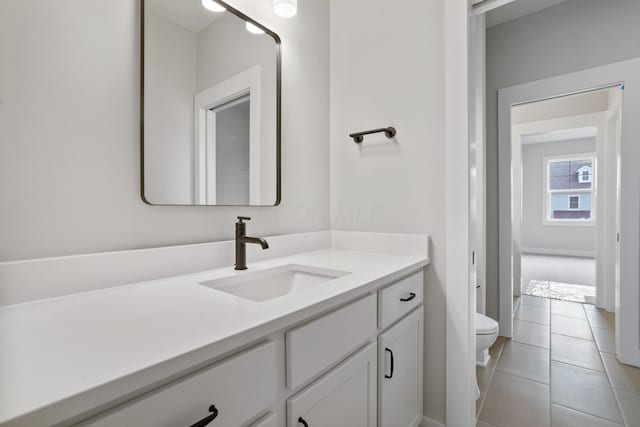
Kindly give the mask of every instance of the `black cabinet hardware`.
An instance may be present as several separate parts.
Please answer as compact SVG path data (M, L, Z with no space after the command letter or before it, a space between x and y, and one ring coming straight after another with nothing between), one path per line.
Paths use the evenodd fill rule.
M189 427L204 427L208 425L217 417L219 412L215 406L216 405L211 405L209 408L209 412L211 412L211 414L201 420L197 422L191 426Z
M389 379L393 377L394 369L394 356L393 352L389 348L385 348L385 351L390 353L391 371L389 375L385 374L385 378Z
M364 140L364 136L366 135L378 133L384 133L387 138L393 138L397 132L395 128L391 127L387 127L385 128L381 128L375 129L359 132L353 133L349 135L353 139L355 143L360 143Z
M416 296L416 294L412 292L411 292L409 296L410 297L405 298L401 298L400 301L405 302L407 302L413 300Z
M298 423L303 425L305 427L309 427L308 423L301 417L298 418Z

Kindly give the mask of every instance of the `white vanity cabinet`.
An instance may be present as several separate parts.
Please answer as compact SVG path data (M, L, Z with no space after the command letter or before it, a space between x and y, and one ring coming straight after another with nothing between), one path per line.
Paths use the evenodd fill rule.
M421 306L379 336L378 343L379 372L378 377L378 410L380 427L416 427L422 422L423 385L422 376L423 310Z
M366 291L352 301L291 325L262 338L262 343L229 357L96 416L79 425L85 427L191 427L195 425L215 427L334 427L416 427L422 420L423 300L423 274L421 270L390 284ZM195 424L207 418L213 404L218 415L205 422Z
M330 372L287 401L287 427L377 427L377 405L376 384L377 368L376 343L371 343Z

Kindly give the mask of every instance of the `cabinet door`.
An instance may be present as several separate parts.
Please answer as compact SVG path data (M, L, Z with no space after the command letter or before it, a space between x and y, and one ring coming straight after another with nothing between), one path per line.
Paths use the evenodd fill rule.
M377 366L376 343L371 343L339 366L287 401L287 427L377 427L377 401L376 384Z
M422 411L423 377L422 369L423 363L423 307L414 311L384 333L380 335L378 344L379 360L379 401L378 406L380 423L380 427L411 427L420 425L423 417Z

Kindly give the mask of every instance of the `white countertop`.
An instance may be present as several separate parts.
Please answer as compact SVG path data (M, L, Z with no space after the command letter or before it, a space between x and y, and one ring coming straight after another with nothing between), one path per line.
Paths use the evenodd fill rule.
M140 390L285 327L370 291L383 284L425 266L427 258L330 249L249 264L247 272L236 272L232 267L9 306L0 308L0 425L14 419L9 425L45 425L44 420L58 422ZM286 264L299 264L344 271L352 273L316 287L263 302L254 302L200 285L204 281L236 275Z

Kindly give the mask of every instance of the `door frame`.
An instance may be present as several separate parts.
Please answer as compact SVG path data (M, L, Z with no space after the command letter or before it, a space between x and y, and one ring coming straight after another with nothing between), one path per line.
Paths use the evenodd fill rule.
M446 285L446 392L445 396L446 414L446 426L474 426L476 417L475 390L475 332L476 290L470 286L470 183L469 166L470 148L469 119L470 115L469 64L470 27L473 22L471 0L449 0L444 2L444 63L443 77L445 82L443 96L445 124L444 128L445 146L445 203L444 210L446 221L445 231L446 237L445 281ZM440 424L427 418L425 425L430 427Z
M514 171L511 164L512 155L511 138L511 107L518 104L547 99L618 85L624 88L622 120L622 138L620 158L620 223L619 227L620 241L618 245L620 253L619 268L620 276L615 306L617 315L616 328L616 351L621 362L640 367L640 298L638 261L640 256L640 194L637 190L640 179L640 144L636 143L640 135L640 121L634 118L640 116L640 57L603 66L501 89L498 92L498 111L499 171L501 177L499 181L500 255L499 318L502 333L510 337L512 330L513 306L512 292L513 288L513 228L511 199L512 183Z
M250 139L249 143L250 147L249 161L250 165L249 205L259 205L261 201L260 178L260 135L261 121L260 108L262 100L261 87L261 67L256 65L196 94L194 98L194 198L196 204L203 205L216 205L216 188L209 183L215 182L216 153L215 148L208 140L207 134L215 131L214 124L208 119L210 110L236 100L241 97L249 96L250 105Z

